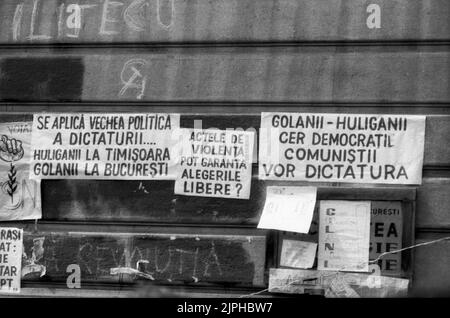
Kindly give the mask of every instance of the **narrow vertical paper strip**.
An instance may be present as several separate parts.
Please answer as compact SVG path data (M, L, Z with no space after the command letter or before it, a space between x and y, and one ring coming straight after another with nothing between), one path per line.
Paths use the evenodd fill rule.
M371 203L363 201L320 201L320 220L319 233L318 266L318 270L355 271L368 272L369 251L370 229L370 209Z

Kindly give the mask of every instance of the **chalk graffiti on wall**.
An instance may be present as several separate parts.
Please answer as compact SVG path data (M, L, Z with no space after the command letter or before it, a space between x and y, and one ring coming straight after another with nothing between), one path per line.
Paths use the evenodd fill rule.
M22 275L26 279L32 280L42 276L37 275L43 273L53 280L66 280L68 275L66 270L69 265L76 264L80 267L81 279L92 281L121 281L123 274L128 274L128 279L145 279L158 281L173 282L180 281L194 283L232 281L238 283L247 281L252 283L255 267L243 245L250 244L246 241L237 242L217 240L210 238L170 236L145 237L79 236L64 236L51 234L46 236L30 237L25 236L23 264L27 269L28 276Z
M119 96L123 96L128 90L136 91L136 99L142 99L144 95L147 81L147 77L143 71L143 69L147 64L146 60L140 59L131 59L125 63L120 74L121 83L124 84L119 92Z
M31 41L44 41L68 38L73 39L80 38L84 32L90 34L94 33L101 37L109 37L128 32L143 32L157 26L162 30L169 30L173 27L175 19L175 0L124 0L120 1L104 0L97 1L87 0L72 3L68 1L60 1L63 2L56 7L53 1L41 0L33 0L17 4L12 18L11 33L13 41L20 41L25 39ZM50 23L57 31L53 33L46 26Z

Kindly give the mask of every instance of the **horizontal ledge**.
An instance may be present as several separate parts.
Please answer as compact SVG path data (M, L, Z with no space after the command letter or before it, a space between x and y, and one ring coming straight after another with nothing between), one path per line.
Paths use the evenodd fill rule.
M25 115L37 112L66 112L70 113L83 112L115 112L126 113L141 112L145 113L150 112L179 113L183 115L192 116L198 115L205 116L229 116L231 115L260 116L262 112L269 111L273 111L325 113L335 113L339 110L340 112L359 113L364 114L371 113L425 115L450 115L450 103L432 103L428 104L418 103L401 104L393 103L320 103L274 102L275 103L261 102L250 103L242 102L154 102L140 103L126 102L122 103L118 102L66 102L47 103L43 102L0 102L0 115Z
M24 101L12 100L1 100L0 106L24 107L33 106L64 107L78 106L85 107L97 106L102 107L119 106L117 105L130 106L148 107L157 106L195 106L199 105L204 106L263 106L267 107L282 106L307 106L330 107L342 106L357 107L390 107L394 106L407 107L415 107L419 106L428 107L444 107L446 108L450 106L450 101L446 102L436 101L423 102L417 101L403 101L399 102L384 100L375 102L355 101L300 101L272 101L260 100L246 101L232 100L210 101L200 100L178 101L167 101L163 100L159 101L127 101L115 100L111 101L85 100L75 101L71 100L63 101L46 101L38 100L32 101L28 100Z
M448 227L438 226L434 226L429 224L425 224L425 225L418 227L415 228L415 233L419 235L422 234L428 234L430 233L438 235L441 234L445 234L450 235L450 224L448 224Z
M201 226L196 224L179 224L140 222L88 221L81 220L79 221L57 221L37 220L37 225L34 221L8 222L4 222L5 226L23 228L26 233L61 233L101 235L122 235L126 236L141 235L167 235L178 235L181 237L212 236L227 237L237 236L241 237L266 237L269 231L264 229L257 229L253 224L253 227L236 227L236 225L231 225L227 226L206 224ZM194 227L197 231L193 231Z
M449 236L450 236L450 228L416 228L415 231L415 243L417 244L445 238ZM450 239L449 240L445 240L442 242L445 242L450 243Z
M62 49L85 48L162 48L166 47L173 48L206 47L204 48L215 47L291 47L314 46L330 46L334 47L345 46L434 46L443 46L450 45L450 39L430 39L426 40L416 39L405 39L401 40L334 40L330 41L322 40L300 41L195 41L165 42L167 41L143 42L110 42L106 43L98 42L89 42L81 43L73 42L33 43L28 44L20 43L0 43L0 49L14 49L23 48L27 49L42 48Z
M27 286L21 288L20 294L12 295L2 294L2 297L65 297L124 298L137 298L141 297L150 298L172 297L193 298L233 298L248 295L252 293L260 291L262 287L256 288L249 288L245 289L237 287L231 290L227 288L200 287L195 288L190 286L167 286L159 284L150 285L152 289L147 290L148 293L139 293L136 289L140 287L146 288L145 285L137 287L135 286L129 287L123 284L119 285L113 284L109 287L104 286L104 284L89 284L87 288L75 289L70 289L61 284L58 286L54 284L48 284L41 282L22 282L22 285ZM264 298L269 297L274 297L274 295L266 294L267 295L251 296ZM153 289L159 289L161 290L161 294L155 293Z
M79 220L73 219L62 219L58 220L54 219L38 219L37 231L49 229L53 226L59 227L60 226L66 227L73 226L82 228L84 226L93 228L100 227L113 227L119 229L116 234L121 234L125 233L122 229L128 230L132 229L136 231L144 229L151 228L153 232L146 233L151 234L154 232L163 233L157 231L164 231L168 234L174 234L171 232L177 232L181 229L187 232L182 234L192 234L193 229L198 229L202 231L213 229L212 231L225 231L234 230L231 234L229 232L216 234L219 235L247 235L248 230L253 231L258 230L256 236L263 236L267 234L268 230L256 229L256 224L216 223L177 223L141 221L125 221L98 219ZM4 225L9 227L14 226L23 227L31 231L35 231L35 220L25 220L18 223L15 221L3 221ZM127 232L124 234L135 234L132 232ZM215 235L216 233L210 234Z
M211 45L164 45L129 43L125 45L97 44L70 45L60 44L37 44L33 45L15 44L9 44L5 45L0 43L0 52L7 54L11 52L34 52L38 53L43 52L49 54L101 54L106 55L119 54L164 54L174 52L185 55L192 54L207 53L211 52L232 54L241 53L246 54L266 52L271 54L282 53L295 53L322 52L345 53L357 52L365 53L369 52L398 53L409 52L414 53L421 52L425 53L429 52L448 53L450 50L450 41L437 44L397 43L394 45L389 45L365 44L355 45L348 43L342 43L342 45L321 45L315 44L307 45L291 44L261 45L257 43L244 45L236 45L216 43L211 43Z

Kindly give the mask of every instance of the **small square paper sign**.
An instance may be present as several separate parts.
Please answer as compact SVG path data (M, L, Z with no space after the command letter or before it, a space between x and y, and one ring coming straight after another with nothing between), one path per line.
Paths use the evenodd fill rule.
M282 245L282 249L281 254L280 265L283 266L306 269L312 268L314 264L317 248L317 243L293 240L288 240L284 239Z
M267 192L265 205L257 228L271 229L301 233L308 233L310 228L316 201L317 188L313 187L275 187L267 187Z

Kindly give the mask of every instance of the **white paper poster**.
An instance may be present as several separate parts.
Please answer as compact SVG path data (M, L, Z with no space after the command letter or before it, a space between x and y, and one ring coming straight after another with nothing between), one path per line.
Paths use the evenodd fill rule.
M425 121L425 116L394 115L323 114L287 113L262 113L261 122L259 157L259 178L271 180L299 180L325 182L375 183L384 184L421 184L424 149Z
M266 198L264 208L257 228L271 229L301 233L308 233L310 228L316 201L317 188L313 187L285 187L271 186L266 188Z
M395 297L406 297L408 292L409 280L405 279L379 276L380 284L376 287L371 284L373 274L359 273L348 273L329 271L277 268L271 268L269 272L269 292L277 293L298 294L308 293L309 294L325 294L326 297L362 297L366 298Z
M254 132L210 130L190 129L182 129L184 138L176 182L175 183L175 194L194 196L215 197L241 199L249 199L250 195L251 182L254 139Z
M319 239L318 254L318 270L357 271L364 272L368 272L370 229L370 212L371 203L363 201L325 201L320 201Z
M124 179L137 180L160 179L175 179L177 159L177 145L179 145L179 126L180 118L179 114L112 114L90 113L69 113L63 114L42 113L34 115L33 126L32 159L31 163L30 178L39 179Z
M41 200L40 181L33 180L29 180L29 176L31 152L31 140L32 122L9 122L0 124L0 221L5 221L35 219L39 219L42 217L41 206Z
M23 242L23 230L15 228L0 228L0 293L20 293L21 275L21 266Z
M282 243L282 248L280 261L280 265L288 267L300 268L305 269L313 267L316 255L317 247L317 243L311 242L284 239Z
M370 260L373 260L379 257L382 253L394 251L402 248L403 226L403 218L401 205L401 201L371 201L371 227L370 250ZM400 275L401 273L402 253L395 253L393 254L385 255L377 262L383 275Z

